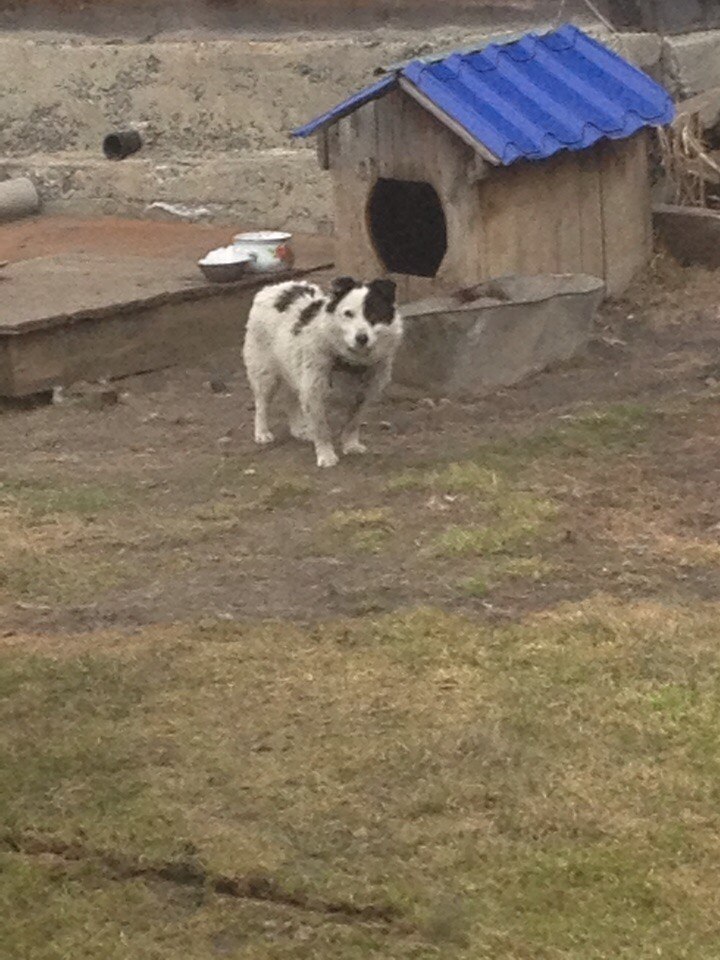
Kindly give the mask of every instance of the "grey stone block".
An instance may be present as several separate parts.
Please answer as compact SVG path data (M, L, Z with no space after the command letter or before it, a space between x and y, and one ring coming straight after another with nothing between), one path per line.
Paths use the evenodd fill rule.
M667 85L673 94L683 99L720 85L720 30L666 38L664 42L663 57Z
M663 50L662 39L658 34L650 32L623 32L615 34L598 31L591 31L597 38L615 51L658 81L662 82L662 56Z

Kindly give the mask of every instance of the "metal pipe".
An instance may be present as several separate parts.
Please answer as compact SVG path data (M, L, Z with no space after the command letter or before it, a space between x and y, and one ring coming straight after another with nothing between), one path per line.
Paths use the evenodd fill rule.
M106 158L112 160L121 160L139 151L143 145L143 141L140 134L137 130L116 131L106 135L103 141L103 151Z

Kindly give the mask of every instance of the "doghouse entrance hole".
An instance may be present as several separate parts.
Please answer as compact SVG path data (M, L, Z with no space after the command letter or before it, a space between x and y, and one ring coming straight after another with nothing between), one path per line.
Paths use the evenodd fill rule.
M377 253L388 272L434 278L447 251L447 225L440 198L432 185L426 182L389 179L379 179L373 188L368 205L368 222L371 237Z

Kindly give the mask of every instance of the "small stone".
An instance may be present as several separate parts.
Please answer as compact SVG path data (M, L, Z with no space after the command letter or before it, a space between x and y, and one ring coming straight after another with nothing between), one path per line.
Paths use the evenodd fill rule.
M429 397L425 397L418 402L418 406L423 407L427 409L435 409L436 405L435 401Z
M230 392L228 385L225 381L219 378L214 378L209 381L209 386L211 391L216 394L226 394Z
M63 403L65 398L64 389L62 386L55 386L52 390L52 403L56 405Z
M380 428L384 430L388 431L392 429L392 423L389 421L381 421L380 424Z

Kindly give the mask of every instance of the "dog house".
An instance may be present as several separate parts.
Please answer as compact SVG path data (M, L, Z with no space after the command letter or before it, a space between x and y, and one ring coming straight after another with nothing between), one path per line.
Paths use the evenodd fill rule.
M392 274L404 299L468 285L497 275L582 272L603 278L610 293L618 295L648 258L651 247L651 208L647 129L669 123L675 114L672 99L661 86L610 49L570 24L544 35L529 34L517 40L388 69L378 81L294 132L294 137L318 136L318 159L334 180L336 263L341 272L364 277Z

